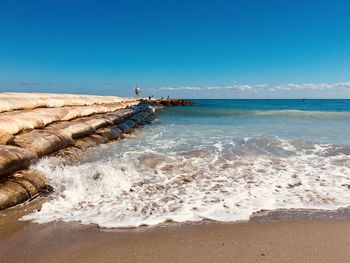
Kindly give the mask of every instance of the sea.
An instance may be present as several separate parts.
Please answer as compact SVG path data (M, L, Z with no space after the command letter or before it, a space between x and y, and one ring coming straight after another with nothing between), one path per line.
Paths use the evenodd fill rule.
M264 210L289 209L320 209L333 210L350 205L350 100L193 100L198 106L161 108L152 123L136 130L126 138L91 149L75 163L70 165L57 165L49 158L44 158L31 168L44 172L55 190L41 209L27 215L23 219L43 223L58 220L68 222L78 221L84 224L94 224L104 228L123 228L158 225L167 222L195 222L206 220L229 222L248 220L254 213Z

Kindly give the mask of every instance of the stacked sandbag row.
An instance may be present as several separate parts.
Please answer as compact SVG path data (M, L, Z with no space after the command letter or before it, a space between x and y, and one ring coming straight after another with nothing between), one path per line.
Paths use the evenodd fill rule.
M69 106L88 106L100 104L109 104L114 103L135 101L135 98L123 98L111 96L97 96L87 95L65 94L57 94L35 93L0 93L0 112L19 110L27 109L27 110L41 107L48 108L60 107Z
M30 170L23 170L13 174L4 181L0 182L0 210L8 208L32 199L39 195L41 193L45 191L49 192L52 188L48 185L46 180L44 176L40 173L36 171Z
M11 143L29 151L39 158L45 156L49 155L63 148L75 145L80 142L74 141L80 138L91 136L95 139L98 138L98 131L104 134L107 134L106 129L101 131L101 128L116 124L124 126L128 124L129 120L122 124L124 120L146 109L144 105L140 105L132 108L120 110L113 113L109 113L105 115L100 114L85 118L81 118L71 121L53 123L42 130L36 129L22 134L16 135ZM113 134L114 130L111 130L109 137L116 137ZM98 140L97 144L105 143L105 141ZM130 123L127 130L129 130Z
M0 144L6 144L10 142L15 134L24 131L43 128L49 124L54 122L71 120L73 119L91 115L111 112L128 107L134 106L138 104L138 101L130 101L132 102L123 103L105 104L101 105L68 107L56 108L39 108L28 111L23 110L4 113L0 114Z
M52 115L48 114L47 110L60 111L66 108L39 109L31 110L36 113L30 118L30 111L18 111L18 115L8 119L8 127L16 123L26 127L21 129L22 133L16 134L9 140L7 145L0 145L0 210L16 205L34 197L40 192L49 188L43 176L37 172L23 169L28 169L31 164L35 162L41 157L54 154L64 159L73 160L77 158L80 153L93 146L121 138L125 132L127 133L136 126L150 122L154 112L149 103L140 103L136 106L134 102L130 102L126 107L124 103L122 109L120 109L121 105L95 105L91 107L100 109L91 114L79 112L75 112L74 107L68 107L70 112L64 112L65 116L60 115L59 121L50 122ZM2 112L0 119L7 114ZM37 125L38 119L43 123ZM22 116L19 121L17 116ZM32 129L39 127L43 129ZM32 130L26 131L31 128Z
M128 133L135 127L140 125L144 125L151 122L152 118L153 120L154 112L148 107L143 107L127 114L119 115L121 113L111 114L103 116L113 123L109 125L96 129L95 133L75 140L75 144L69 147L62 149L53 155L59 158L57 162L66 164L70 163L74 161L85 151L89 148L115 140L121 138L124 134Z
M0 210L23 202L35 196L43 190L48 188L43 176L33 171L17 171L27 168L40 157L49 155L54 153L57 156L68 161L73 161L84 151L93 146L115 140L121 137L123 133L127 133L137 125L141 125L150 121L153 115L153 110L144 103L133 108L120 110L106 114L99 114L89 117L77 119L69 122L57 123L52 124L46 127L42 130L33 130L22 134L16 135L12 143L15 145L0 145ZM38 181L33 180L36 176Z
M83 144L84 140L88 140L89 136L95 140L98 144L107 142L98 136L106 137L109 140L120 137L121 133L118 128L111 125L119 125L122 132L128 132L134 126L130 118L136 114L142 115L149 111L145 105L140 105L133 108L121 110L103 115L97 115L87 118L76 119L70 122L59 123L55 123L42 130L37 129L14 136L11 145L0 145L0 180L6 177L10 174L21 169L25 169L32 163L41 157L49 155L63 148L76 145ZM74 141L80 138L86 138L79 141Z
M31 151L20 147L8 145L0 145L0 181L7 177L10 174L21 169L25 169L25 168L29 167L30 164L37 159L37 155Z

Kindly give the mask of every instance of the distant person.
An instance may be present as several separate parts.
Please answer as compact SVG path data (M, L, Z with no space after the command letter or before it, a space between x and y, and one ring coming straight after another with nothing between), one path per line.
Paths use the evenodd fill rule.
M149 100L153 99L151 98L153 97L149 96Z
M140 90L139 86L136 86L135 91L135 93L136 97L140 97Z

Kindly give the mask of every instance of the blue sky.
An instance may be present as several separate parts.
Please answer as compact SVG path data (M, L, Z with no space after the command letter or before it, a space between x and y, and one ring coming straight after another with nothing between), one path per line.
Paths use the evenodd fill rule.
M60 0L30 1L0 0L0 91L40 91L123 95L133 95L133 87L139 83L143 95L169 96L192 98L350 98L350 1L334 1L311 0L306 1L258 0L175 1L160 0L86 1Z

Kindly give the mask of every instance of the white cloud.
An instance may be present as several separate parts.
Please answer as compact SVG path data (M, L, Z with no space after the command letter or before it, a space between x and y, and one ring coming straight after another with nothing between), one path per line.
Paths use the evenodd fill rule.
M278 85L277 84L276 89L281 90L294 90L292 89L299 90L326 90L340 88L350 88L350 82L341 82L337 83L310 83L294 84L290 83L285 85Z
M196 87L186 86L184 87L161 87L160 90L199 90L203 89L200 87Z
M327 90L343 88L350 88L350 82L340 82L336 83L300 83L298 84L292 83L276 85L262 84L236 84L224 86L201 86L203 87L195 86L161 87L160 90L180 90L201 91L209 91L228 90L246 92L256 92L265 91L270 92L283 91L287 91L287 92L295 90L299 91L302 90Z

